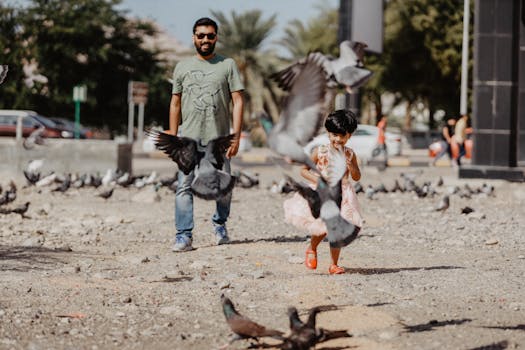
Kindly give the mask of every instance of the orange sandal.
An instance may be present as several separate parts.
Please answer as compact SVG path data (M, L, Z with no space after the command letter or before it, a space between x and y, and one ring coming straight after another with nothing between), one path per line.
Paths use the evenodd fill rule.
M314 251L309 248L308 247L305 253L305 264L307 268L314 270L317 268L317 256L316 251Z
M341 267L334 264L332 264L329 268L329 273L330 275L339 274L343 274L345 273L345 269Z

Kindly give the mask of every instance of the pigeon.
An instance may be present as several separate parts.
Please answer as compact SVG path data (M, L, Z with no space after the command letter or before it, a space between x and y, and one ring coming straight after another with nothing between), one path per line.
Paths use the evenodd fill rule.
M440 176L437 181L436 185L437 187L441 187L444 183L442 176Z
M316 316L321 310L321 308L315 307L310 310L307 321L306 323L302 322L295 307L290 307L288 310L288 317L289 315L291 334L283 342L283 344L279 347L284 350L309 350L315 347L315 345L332 339L347 337L353 337L345 330L328 330L321 328L316 328Z
M102 185L107 186L112 182L116 180L116 174L112 169L108 169L105 174L102 178L101 183L102 181Z
M0 213L3 214L7 214L14 213L18 214L22 216L22 218L27 218L27 216L25 216L25 214L29 208L30 202L27 202L22 205L14 208L12 209L0 208Z
M340 248L349 244L357 238L360 228L343 218L340 214L340 209L342 198L341 185L343 177L346 171L346 160L342 152L333 151L330 156L331 158L327 180L322 176L319 177L315 190L305 185L300 184L288 176L288 181L292 183L292 187L301 195L305 198L309 205L313 217L316 218L320 217L326 225L327 231L327 237L331 247L336 248Z
M8 65L0 65L0 84L2 84L4 82L7 75L9 68L8 70Z
M371 200L374 199L374 195L376 192L372 185L368 185L365 190L365 194L366 198Z
M16 199L17 195L17 189L16 184L12 181L10 181L9 188L3 194L0 198L0 206L6 204L13 202Z
M23 145L24 149L28 150L32 149L37 145L45 145L44 136L45 130L45 126L41 126L31 132L29 136L23 141Z
M392 192L396 192L398 191L402 193L405 191L404 188L401 187L398 180L396 179L395 179L393 188L389 191Z
M450 204L450 200L448 195L446 195L442 197L434 211L440 211L444 212L445 211L449 208Z
M111 197L114 191L114 188L111 188L111 189L104 191L98 194L97 196L103 198L107 200L107 199Z
M217 199L228 195L232 190L235 184L235 177L222 170L224 163L224 155L235 136L234 134L218 137L209 141L207 145L202 145L200 141L191 138L175 136L162 132L150 129L145 132L151 138L158 149L169 155L172 160L176 162L180 170L187 175L194 170L194 178L191 184L192 191L197 197L208 200Z
M356 194L360 193L364 193L364 191L363 187L360 182L355 182L353 186L354 186L354 189Z
M461 214L465 214L467 215L475 211L471 208L467 206L463 208L461 210Z
M32 160L29 162L26 170L30 173L35 173L43 166L44 162L44 160L40 159L35 159L37 160Z
M278 122L274 124L274 119L265 112L259 112L258 117L267 135L267 142L270 149L287 159L307 165L316 172L315 165L303 148L318 132L323 122L326 113L331 107L336 94L336 87L340 85L344 86L348 89L360 86L371 76L371 72L362 67L362 61L356 53L353 48L361 49L348 41L340 43L340 57L335 59L324 55L319 52L311 52L307 56L288 67L272 75L271 78L276 81L279 87L289 93L284 100Z
M238 170L233 173L233 174L236 178L236 184L241 187L244 188L250 188L259 185L258 173L253 175L247 172Z
M64 193L65 192L70 188L71 184L71 176L69 173L64 179L61 184L52 190L52 192L60 192Z
M120 176L116 179L116 183L120 186L125 187L127 187L133 183L133 179L129 172L125 172L124 174Z
M490 186L485 183L484 182L480 188L479 187L479 192L484 194L488 196L494 196L494 186Z
M234 335L234 336L230 342L230 344L234 341L241 339L253 339L257 341L262 337L270 337L278 339L283 339L283 332L267 328L238 313L230 299L223 294L221 296L222 309L227 322Z
M23 173L29 185L35 185L40 179L41 174L40 173L30 172L26 170L23 170Z
M52 183L54 182L57 177L57 173L56 175L54 172L42 178L38 181L37 181L35 185L38 187L43 187L48 186Z

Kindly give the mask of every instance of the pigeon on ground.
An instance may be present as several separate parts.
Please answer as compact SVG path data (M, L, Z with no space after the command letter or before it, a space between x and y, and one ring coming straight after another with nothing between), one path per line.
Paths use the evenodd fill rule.
M262 337L270 337L278 339L283 339L283 332L267 328L238 313L230 299L223 294L221 296L222 309L227 322L234 335L234 336L230 342L230 344L234 341L241 339L253 339L257 341Z
M320 176L315 190L305 185L300 184L288 176L288 180L297 191L301 195L305 198L309 205L314 218L320 217L326 225L327 231L327 237L331 247L336 248L344 247L357 238L360 228L343 218L340 213L342 197L341 187L342 179L346 172L346 160L342 152L335 151L330 154L331 159L327 178Z
M449 208L450 204L450 199L448 195L446 195L442 197L435 209L435 211L440 211L444 212L445 211Z
M364 191L363 187L360 182L355 182L353 186L354 186L354 189L356 194L360 193L364 193Z
M64 193L70 188L71 184L71 175L69 174L67 174L63 181L62 181L60 185L59 185L51 191L54 192L60 192Z
M316 328L316 316L322 309L315 307L310 310L307 321L306 323L302 322L295 307L290 307L288 310L288 317L289 315L291 334L283 342L280 348L284 350L309 350L313 348L318 344L330 340L345 337L353 337L345 330L328 330L321 328Z
M439 187L443 185L444 183L442 176L439 176L438 180L437 181L436 186Z
M35 185L40 179L41 174L40 173L30 172L26 170L23 170L23 173L29 185Z
M258 173L253 175L245 171L243 171L237 170L233 172L233 174L236 178L236 183L239 187L246 188L250 188L259 185Z
M16 184L12 181L10 181L9 186L9 188L4 192L0 198L0 206L6 204L13 202L17 197L17 189Z
M0 83L1 85L4 81L7 75L8 71L8 65L0 65Z
M463 208L461 210L461 214L465 214L467 215L475 211L471 208L467 206Z
M362 67L361 47L348 41L340 43L340 57L335 59L324 55L319 52L313 52L290 66L272 75L272 77L282 89L288 92L283 104L279 118L273 118L265 112L260 112L258 117L268 137L267 142L269 146L273 151L287 159L307 165L316 172L316 168L309 156L304 152L303 148L318 132L328 111L332 106L336 93L336 87L343 86L348 89L358 87L368 80L372 73ZM358 54L353 50L359 50Z
M219 137L209 141L207 145L202 145L200 141L191 138L175 136L162 132L154 130L147 130L146 133L153 141L158 149L169 155L172 160L176 162L180 170L187 175L193 170L195 175L191 185L191 189L196 196L208 200L217 199L227 195L231 192L235 184L235 178L228 173L222 170L224 163L224 156L231 143L235 136L234 134Z
M115 188L111 188L111 189L104 191L98 194L97 196L103 198L107 200L109 198L113 195L114 189Z
M3 214L8 214L13 213L18 214L22 216L22 218L27 218L27 216L25 216L25 214L29 208L30 202L27 202L22 205L14 208L13 209L1 208L0 209L0 213Z
M38 181L37 181L35 185L38 187L43 187L48 186L54 182L57 177L57 174L53 172L53 173L50 174L42 178Z
M398 191L402 193L405 191L404 188L401 187L398 180L396 179L395 179L393 188L389 191L392 192L398 192Z
M366 188L365 190L365 194L366 198L370 200L374 199L374 196L376 192L372 185L369 184Z
M479 192L484 194L488 196L494 196L494 186L490 185L490 186L485 183L484 182L480 188L479 187Z

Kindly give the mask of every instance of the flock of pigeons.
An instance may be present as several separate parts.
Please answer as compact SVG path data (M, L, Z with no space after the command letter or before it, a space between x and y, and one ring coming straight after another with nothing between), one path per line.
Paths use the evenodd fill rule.
M334 339L353 336L345 330L329 330L315 326L317 314L323 311L335 310L336 306L321 306L315 307L309 310L307 322L303 322L300 318L297 309L293 307L288 308L287 312L289 320L290 332L288 336L282 331L267 328L242 315L238 312L230 299L223 294L221 300L224 315L229 326L234 335L230 342L223 347L226 347L233 342L240 339L250 339L259 342L261 338L270 337L281 341L276 345L272 345L272 347L284 350L308 350L315 347L318 344Z

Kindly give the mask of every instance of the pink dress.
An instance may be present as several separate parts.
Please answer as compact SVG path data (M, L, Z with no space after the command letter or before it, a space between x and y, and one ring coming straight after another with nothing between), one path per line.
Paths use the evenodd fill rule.
M325 224L320 217L316 219L312 216L308 203L297 191L292 197L284 201L283 205L284 207L285 221L299 228L307 231L312 235L320 235L326 233L327 229ZM345 219L357 226L362 227L363 222L357 197L350 175L347 173L343 179L342 184L341 216ZM323 176L327 176L329 160L329 149L330 145L323 145L319 147L318 154L317 168ZM352 149L345 147L345 153L348 164L351 161L354 154Z

